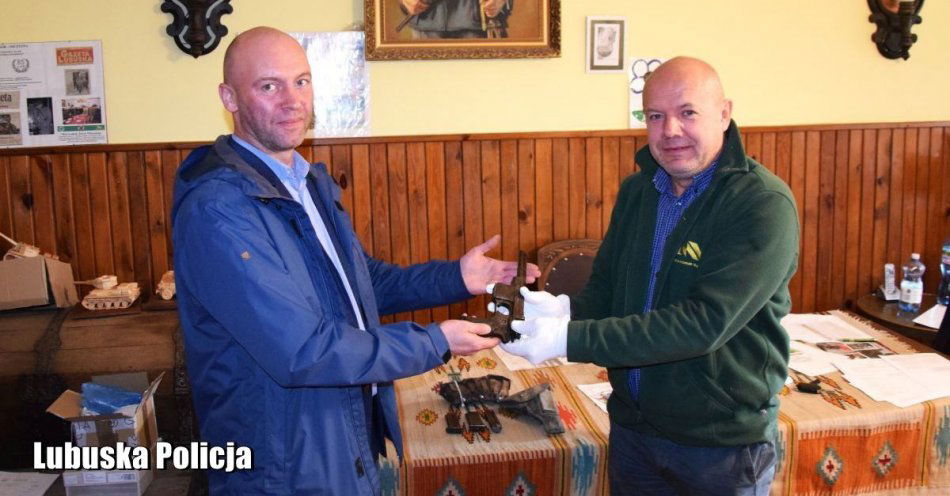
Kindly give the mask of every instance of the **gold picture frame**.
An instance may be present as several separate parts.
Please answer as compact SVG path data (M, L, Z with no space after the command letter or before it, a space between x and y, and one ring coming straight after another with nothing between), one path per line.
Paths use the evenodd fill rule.
M416 3L422 0L364 0L366 60L526 58L560 57L560 0L490 0L495 16L490 18L480 0L428 0L426 10L416 15L410 15L405 5Z

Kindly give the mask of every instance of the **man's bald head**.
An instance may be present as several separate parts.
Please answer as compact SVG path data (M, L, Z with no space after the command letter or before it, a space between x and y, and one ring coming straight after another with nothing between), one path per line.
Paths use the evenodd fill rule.
M665 87L672 84L683 85L689 85L702 90L705 97L710 98L713 102L720 103L725 100L723 88L718 73L711 65L704 61L696 58L681 56L669 60L661 65L647 77L644 89L644 102L648 101L652 90L656 87Z
M224 63L224 82L219 85L219 94L225 107L233 116L236 135L268 154L287 164L292 162L293 149L300 145L313 119L313 97L310 67L304 50L296 40L282 31L268 27L255 27L236 36L226 51Z
M643 102L646 119L650 152L667 173L672 177L677 194L682 193L696 175L711 166L722 149L724 134L731 121L732 103L725 98L718 74L708 63L698 59L687 57L676 57L664 63L647 77L643 95Z
M277 29L265 26L259 26L242 32L233 39L226 50L224 60L224 81L227 85L236 77L238 73L244 70L246 64L254 62L254 54L261 51L261 47L274 49L281 47L299 50L303 53L302 49L297 41L289 35Z

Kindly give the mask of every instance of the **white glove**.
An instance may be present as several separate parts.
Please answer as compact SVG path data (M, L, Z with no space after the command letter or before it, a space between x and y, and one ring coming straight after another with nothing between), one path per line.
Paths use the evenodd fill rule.
M524 357L534 364L537 364L556 357L566 356L567 336L567 329L570 318L565 316L560 317L541 317L524 321L512 321L511 328L521 334L521 338L509 343L502 343L501 347L508 353Z
M565 317L570 318L570 300L568 295L564 294L555 296L548 292L544 291L532 291L525 287L521 287L520 292L524 299L524 316L526 320L529 320L541 317ZM493 302L489 302L487 310L491 313L495 312L495 306ZM489 285L487 289L490 295L494 285Z

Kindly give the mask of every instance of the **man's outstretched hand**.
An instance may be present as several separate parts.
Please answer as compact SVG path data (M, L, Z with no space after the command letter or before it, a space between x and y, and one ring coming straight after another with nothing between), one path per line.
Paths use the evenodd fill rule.
M487 324L480 324L462 320L446 320L439 324L440 328L445 336L453 355L469 355L476 352L493 347L498 345L500 341L496 338L488 338L483 336L492 330Z
M460 259L461 271L464 282L470 294L474 295L483 294L488 284L496 282L510 283L517 274L517 262L497 260L486 256L485 254L498 246L500 242L500 235L496 235L485 242L472 248ZM526 283L533 283L540 275L540 271L537 265L529 263L526 266Z

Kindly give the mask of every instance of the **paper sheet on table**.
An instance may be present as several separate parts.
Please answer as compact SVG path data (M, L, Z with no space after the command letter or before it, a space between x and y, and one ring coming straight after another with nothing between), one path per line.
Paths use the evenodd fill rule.
M57 479L60 474L48 474L32 472L6 472L0 471L0 496L43 496L47 490Z
M525 358L508 353L499 346L493 349L494 352L510 371L548 367L552 367L571 364L573 362L568 362L565 358L561 357L548 360L537 365L533 364Z
M943 319L946 309L944 305L937 304L932 307L918 316L917 318L913 319L913 322L918 324L936 329L939 329Z
M874 340L871 336L854 326L834 315L808 314L789 314L780 321L788 333L791 340L794 340L811 343L840 341L857 340Z
M605 412L607 412L607 401L612 392L612 388L609 382L603 382L605 383L600 383L581 385L576 386L599 407Z
M843 355L827 352L809 344L794 342L790 342L790 355L789 368L812 377L837 371L835 364L842 361L848 362L849 358Z
M925 353L921 354L892 355L870 360L852 360L837 365L846 380L876 401L887 401L902 408L921 402L935 399L950 395L950 362L938 355Z

